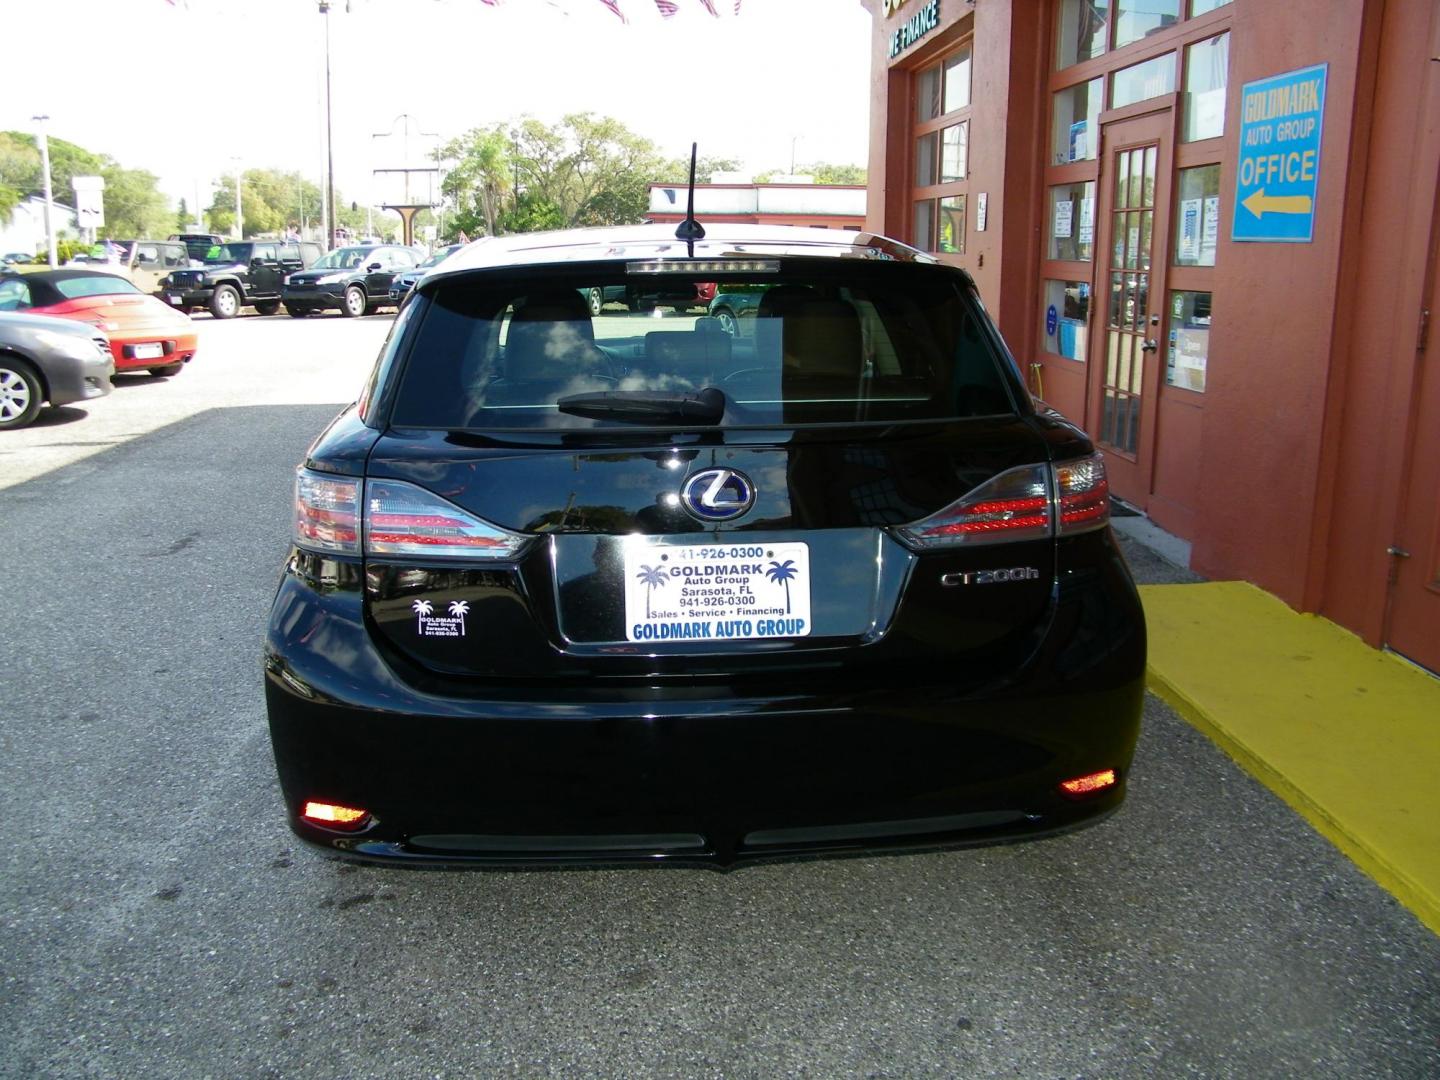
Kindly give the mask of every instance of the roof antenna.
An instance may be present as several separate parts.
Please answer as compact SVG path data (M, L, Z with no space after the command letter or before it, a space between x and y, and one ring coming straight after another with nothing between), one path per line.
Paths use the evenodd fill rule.
M694 245L696 241L704 238L706 234L704 228L694 217L694 202L697 144L692 141L692 151L690 167L688 200L686 217L677 227L675 234L677 238L687 243L689 258L694 259Z

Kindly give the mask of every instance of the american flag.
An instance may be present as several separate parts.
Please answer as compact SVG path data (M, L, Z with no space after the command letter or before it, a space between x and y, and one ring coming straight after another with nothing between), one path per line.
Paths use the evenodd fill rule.
M734 14L738 16L740 13L742 2L742 0L734 0Z
M628 24L628 20L621 10L619 6L618 0L600 0L601 3L624 22Z
M714 5L714 0L698 0L712 16L718 17L718 12Z
M678 12L678 4L671 0L655 0L657 8L662 16L667 19L672 17Z

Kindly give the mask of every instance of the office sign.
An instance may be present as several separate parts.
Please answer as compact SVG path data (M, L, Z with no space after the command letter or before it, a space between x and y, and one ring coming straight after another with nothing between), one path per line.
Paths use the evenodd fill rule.
M1319 172L1327 69L1329 65L1321 64L1245 84L1241 95L1241 120L1231 238L1236 241L1309 242L1313 239L1314 208Z

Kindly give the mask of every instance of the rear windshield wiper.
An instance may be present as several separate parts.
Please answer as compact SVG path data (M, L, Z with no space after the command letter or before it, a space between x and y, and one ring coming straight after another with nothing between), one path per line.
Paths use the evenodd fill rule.
M708 424L718 423L724 415L726 403L725 393L713 386L693 393L664 393L648 391L612 391L576 394L559 398L556 403L561 412L593 418L645 422L661 420L677 420Z

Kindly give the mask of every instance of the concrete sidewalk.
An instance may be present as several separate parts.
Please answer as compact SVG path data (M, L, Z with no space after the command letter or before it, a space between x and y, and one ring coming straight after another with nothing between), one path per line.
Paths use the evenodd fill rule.
M1376 650L1324 618L1296 613L1272 595L1242 582L1141 585L1149 629L1149 687L1294 808L1434 931L1440 934L1440 681L1394 656Z

